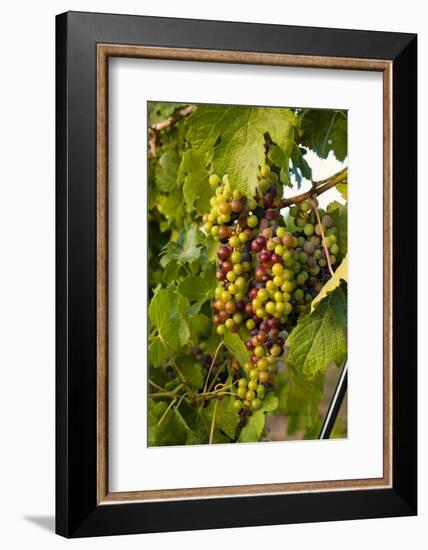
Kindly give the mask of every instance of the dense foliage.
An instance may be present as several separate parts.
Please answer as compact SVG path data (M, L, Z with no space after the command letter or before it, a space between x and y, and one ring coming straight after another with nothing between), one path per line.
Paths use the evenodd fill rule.
M311 167L305 159L308 149L323 159L333 154L341 162L347 157L347 115L344 111L157 103L149 103L149 285L149 445L251 442L266 439L266 415L277 414L285 416L288 435L297 432L307 438L317 437L320 423L319 405L323 395L324 376L329 369L340 367L346 358L347 284L347 206L335 200L322 210L316 198L335 185L346 200L347 169L315 183L308 192L298 192L302 179L311 180ZM297 188L292 198L283 198L285 187Z

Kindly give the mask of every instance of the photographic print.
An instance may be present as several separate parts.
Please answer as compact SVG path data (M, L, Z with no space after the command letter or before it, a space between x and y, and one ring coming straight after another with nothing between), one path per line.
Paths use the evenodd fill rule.
M148 134L148 339L148 446L221 444L318 439L338 380L347 360L347 207L348 189L347 110L151 102L147 106ZM347 438L347 405L344 399L330 437Z

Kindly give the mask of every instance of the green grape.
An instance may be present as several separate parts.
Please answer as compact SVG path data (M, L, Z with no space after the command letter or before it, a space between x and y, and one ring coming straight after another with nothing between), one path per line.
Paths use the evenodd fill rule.
M217 186L220 182L220 178L215 174L211 174L209 178L209 184L212 186Z

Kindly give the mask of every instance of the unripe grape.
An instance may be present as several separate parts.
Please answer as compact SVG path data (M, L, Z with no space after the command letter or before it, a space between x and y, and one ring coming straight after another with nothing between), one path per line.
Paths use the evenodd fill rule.
M271 301L267 302L265 308L267 313L272 315L273 314L276 312L276 308L274 302L269 302Z
M236 398L233 404L234 409L238 411L242 408L242 401Z
M310 224L306 224L303 228L304 233L308 236L312 236L315 230L314 225Z
M285 280L281 286L281 290L284 292L289 293L294 289L294 285L292 281L290 280ZM284 276L283 279L284 281Z
M283 280L281 276L277 275L273 277L273 282L276 287L280 287L282 284Z
M296 301L301 302L303 300L304 296L304 294L302 290L300 289L296 289L294 293L294 294Z
M247 389L246 391L246 387L239 387L236 392L239 398L244 399L246 395Z
M254 391L257 389L258 384L256 380L250 380L248 384L248 389Z
M322 220L321 220L324 227L329 228L333 226L334 224L332 217L327 214L322 217Z
M252 215L247 218L247 224L250 228L254 228L257 227L258 223L258 219L257 216L253 215Z
M223 324L219 324L221 325L218 325L216 331L218 335L224 335L225 333L225 326Z
M267 370L260 370L259 375L259 380L262 384L267 382L269 378L269 374L268 374ZM266 367L267 365L267 359L266 361Z
M253 398L255 399L251 400L251 406L253 410L258 410L261 406L261 400L258 398Z
M253 368L249 373L250 377L251 380L255 380L258 379L259 374L258 370Z
M277 264L273 264L272 269L272 273L275 275L282 275L284 269L281 264L275 263Z
M266 164L261 166L260 171L261 176L265 178L266 177L270 174L270 169L269 165Z
M236 274L232 271L231 271L226 274L227 281L231 282L235 281L236 277Z
M248 240L248 236L245 232L241 232L239 235L239 239L240 243L246 243Z
M246 393L246 399L251 402L251 401L255 399L256 396L254 391L252 390L248 390Z
M231 329L233 328L235 324L233 320L233 319L230 318L225 321L225 327L230 330Z
M267 280L266 287L267 291L271 293L275 292L277 287L273 281L269 280L268 282Z
M330 250L331 254L335 255L339 252L339 248L337 244L335 243L331 245Z
M246 328L249 330L253 330L255 326L255 322L251 319L248 319L246 322Z
M264 356L265 354L264 348L261 346L256 346L254 350L254 355L259 358Z
M220 179L218 175L214 174L213 174L209 176L209 184L212 186L216 186L220 183Z

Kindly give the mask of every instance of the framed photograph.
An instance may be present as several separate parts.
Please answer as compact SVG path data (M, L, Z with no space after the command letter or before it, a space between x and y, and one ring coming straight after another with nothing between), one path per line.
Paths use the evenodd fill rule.
M56 530L61 536L76 537L413 515L417 513L416 322L416 95L417 37L410 34L68 12L56 17L57 213Z

